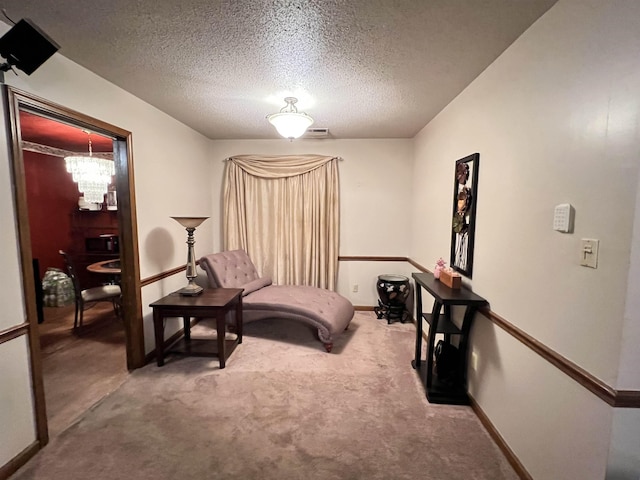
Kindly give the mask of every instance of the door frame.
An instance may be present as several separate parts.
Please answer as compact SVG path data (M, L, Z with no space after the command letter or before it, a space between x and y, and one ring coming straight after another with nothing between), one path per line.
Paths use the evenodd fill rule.
M35 284L33 270L24 163L19 112L23 110L75 126L91 130L114 139L115 184L118 195L117 217L119 226L120 258L122 267L121 284L122 289L127 368L131 370L142 367L145 363L144 338L141 293L132 147L132 133L120 128L4 84L2 91L7 121L16 224L18 234L24 303L27 317L32 381L34 397L37 436L41 448L49 442L48 431L36 303Z

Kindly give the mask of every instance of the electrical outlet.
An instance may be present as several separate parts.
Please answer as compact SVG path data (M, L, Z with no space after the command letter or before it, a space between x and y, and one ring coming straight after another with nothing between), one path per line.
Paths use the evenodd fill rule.
M352 289L353 293L357 293L359 289L359 288L358 284L354 284Z
M472 370L477 371L478 361L478 355L476 352L472 352L471 355L470 361Z

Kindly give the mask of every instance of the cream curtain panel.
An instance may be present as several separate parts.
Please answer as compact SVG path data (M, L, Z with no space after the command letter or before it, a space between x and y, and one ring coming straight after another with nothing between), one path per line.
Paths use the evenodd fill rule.
M241 155L227 159L225 174L223 208L223 246L224 250L245 249L261 275L271 276L275 284L308 285L335 290L337 277L339 236L339 191L338 158L318 155L294 155L283 156Z

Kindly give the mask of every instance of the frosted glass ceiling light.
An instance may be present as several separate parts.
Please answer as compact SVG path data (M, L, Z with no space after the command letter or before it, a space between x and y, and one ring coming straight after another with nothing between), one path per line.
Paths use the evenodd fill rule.
M73 181L78 184L78 190L84 194L85 201L89 203L104 203L104 196L108 190L108 185L111 183L112 177L115 173L114 162L110 160L98 158L92 156L92 145L90 137L88 141L89 156L69 156L65 157L66 168L68 172L72 174Z
M267 116L268 121L274 126L280 135L291 140L299 137L304 134L309 127L313 124L314 119L305 113L298 112L295 104L298 98L292 97L285 97L286 106L281 109L279 113L271 114Z

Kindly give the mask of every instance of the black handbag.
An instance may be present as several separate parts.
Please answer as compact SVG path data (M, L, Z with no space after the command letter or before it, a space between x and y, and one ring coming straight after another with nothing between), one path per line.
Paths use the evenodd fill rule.
M442 340L439 340L434 350L435 360L435 368L438 379L443 383L449 385L453 385L456 381L457 376L460 363L460 357L458 348Z

